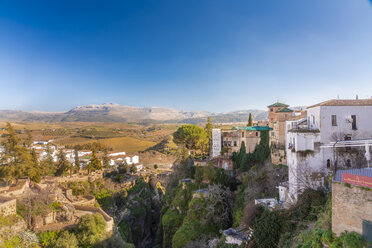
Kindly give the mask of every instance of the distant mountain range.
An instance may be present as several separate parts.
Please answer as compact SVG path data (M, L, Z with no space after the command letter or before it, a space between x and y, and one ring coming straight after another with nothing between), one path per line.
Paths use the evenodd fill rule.
M30 112L15 110L0 110L0 120L5 121L45 122L124 122L147 122L186 123L201 123L206 121L207 117L211 117L212 121L221 123L246 122L249 114L251 112L254 120L264 120L268 118L268 111L254 109L219 113L203 111L182 111L169 108L153 107L144 108L122 105L111 103L106 103L101 105L88 105L74 108L66 112Z

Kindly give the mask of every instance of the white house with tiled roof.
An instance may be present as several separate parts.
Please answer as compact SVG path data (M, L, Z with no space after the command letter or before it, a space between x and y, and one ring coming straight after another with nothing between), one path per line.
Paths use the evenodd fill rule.
M297 120L292 120L286 121L286 149L287 163L289 170L289 181L279 186L279 193L282 201L292 202L296 201L299 193L306 187L317 188L327 187L327 180L330 172L339 168L352 168L367 167L367 161L365 156L366 148L361 146L353 147L332 148L332 144L338 141L352 140L365 140L372 139L372 99L348 100L343 100L337 99L327 101L308 107L306 116Z

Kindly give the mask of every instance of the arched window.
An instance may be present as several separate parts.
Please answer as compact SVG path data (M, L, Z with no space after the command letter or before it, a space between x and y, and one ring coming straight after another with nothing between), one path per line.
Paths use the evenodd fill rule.
M330 159L327 159L327 168L331 168L329 167L331 166Z

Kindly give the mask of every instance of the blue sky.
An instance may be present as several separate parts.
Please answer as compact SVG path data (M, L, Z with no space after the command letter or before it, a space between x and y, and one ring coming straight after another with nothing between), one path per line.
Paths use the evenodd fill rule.
M367 0L195 0L69 1L9 1L0 1L0 109L63 111L76 106L109 102L138 106L158 106L189 110L227 111L251 108L263 109L277 99L292 105L306 105L336 97L351 98L358 94L360 98L370 97L372 93L372 3Z

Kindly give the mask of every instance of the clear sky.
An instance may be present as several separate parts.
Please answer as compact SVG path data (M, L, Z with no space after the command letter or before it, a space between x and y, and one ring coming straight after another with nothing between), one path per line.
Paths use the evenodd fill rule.
M110 102L126 105L143 106L158 106L189 110L205 110L219 112L251 108L263 109L268 105L278 100L294 106L312 104L332 98L353 98L357 93L361 99L372 95L372 5L370 0L184 0L53 1L5 0L0 2L0 109L9 109L61 111L77 106Z

